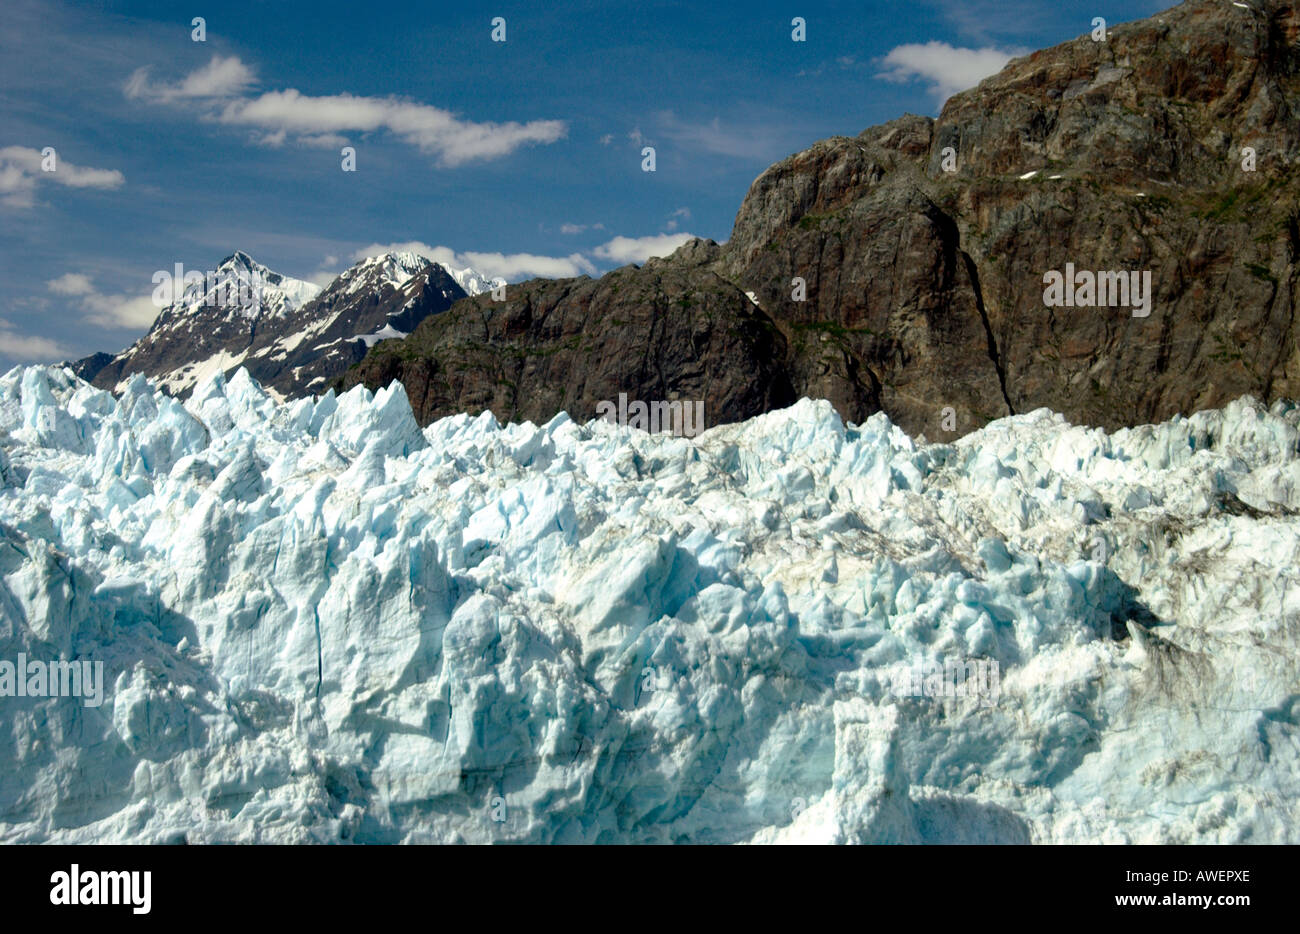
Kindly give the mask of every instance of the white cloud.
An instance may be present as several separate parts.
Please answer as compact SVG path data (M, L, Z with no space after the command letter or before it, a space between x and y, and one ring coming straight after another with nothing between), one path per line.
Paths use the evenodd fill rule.
M138 98L165 103L181 100L198 100L227 98L239 96L256 83L255 73L236 56L226 57L215 55L209 64L191 73L177 84L149 83L149 67L138 68L131 76L125 86L126 97L134 99Z
M108 328L140 329L151 326L161 310L153 303L152 295L135 297L126 295L97 295L85 297L83 318L86 322Z
M882 79L897 83L919 78L931 83L930 90L941 103L957 92L975 86L983 79L999 72L1015 54L990 47L979 49L958 48L944 42L931 41L924 44L906 44L894 48L880 62L887 69L876 76Z
M347 93L328 96L308 96L291 89L228 102L216 117L222 123L255 127L271 133L288 132L317 145L335 143L343 132L369 132L385 129L424 152L436 155L442 165L450 167L473 161L501 157L527 144L548 144L563 138L568 131L565 122L553 120L499 123L466 121L441 108L391 97L384 98L355 96Z
M35 202L34 194L36 186L36 178L24 172L16 166L0 163L0 205L13 208L31 208Z
M342 271L338 269L339 259L336 255L331 254L324 256L316 271L306 277L306 280L322 288L326 286L339 276Z
M58 295L71 296L77 296L90 294L95 292L88 276L80 273L68 273L53 280L47 282L48 289Z
M75 299L71 304L85 323L108 328L122 328L137 329L150 326L158 316L160 309L153 303L152 294L141 296L100 294L94 287L88 275L80 273L68 273L47 282L47 288L54 294Z
M433 246L417 241L398 243L373 243L352 254L352 260L357 261L389 252L414 252L452 269L471 267L491 278L501 277L512 283L534 277L551 278L566 278L574 276L594 276L600 272L596 263L640 264L655 256L666 256L696 235L682 232L655 234L650 237L616 237L583 255L578 252L564 256L543 256L529 252L510 254L453 250L445 246ZM559 229L564 233L574 233L563 228L604 229L602 224L581 225L568 224ZM674 215L680 215L684 208L680 208Z
M596 268L590 260L578 253L562 257L548 256L526 253L509 254L468 251L456 251L444 246L433 246L417 241L382 244L375 243L355 252L352 259L357 260L387 252L414 252L450 268L472 267L490 278L500 277L512 281L535 277L559 278L596 274Z
M566 257L552 257L526 253L512 254L468 252L464 254L470 265L491 277L499 276L509 280L523 279L535 277L557 278L578 276L583 274L594 275L598 270L584 255L573 253Z
M349 144L348 138L338 134L328 133L322 133L313 135L302 136L297 139L298 144L311 147L331 149L340 148ZM283 129L279 132L283 136Z
M638 238L618 236L594 249L593 254L599 258L621 264L633 263L642 264L649 258L668 256L683 244L695 238L693 234L683 232L655 235Z
M217 57L176 84L150 83L148 68L137 69L125 86L126 97L158 103L197 102L207 105L200 114L221 123L255 130L254 143L278 148L291 136L301 145L332 148L348 144L347 133L365 133L383 130L435 157L441 165L450 167L504 156L525 145L553 143L567 136L567 123L555 119L523 122L474 122L437 107L402 98L357 96L347 93L319 96L303 94L295 89L274 90L250 97L244 94L255 82L254 71L236 57Z
M351 258L355 261L388 252L413 252L454 269L471 267L491 278L501 277L509 281L518 281L532 277L563 278L598 274L597 261L622 265L629 263L640 264L653 257L668 256L684 243L694 238L693 234L682 232L634 238L618 236L595 248L586 255L575 253L565 256L549 256L527 253L510 254L461 251L416 241L383 244L373 243L355 252ZM602 225L591 225L586 229L601 229Z
M255 134L253 138L256 144L270 148L280 148L285 144L287 136L287 132L282 129L276 132L260 134Z
M335 270L320 270L305 277L305 280L323 289L335 280L341 273Z
M124 177L120 171L77 166L67 161L55 152L54 171L43 171L42 164L44 160L41 150L22 146L0 147L0 205L13 208L32 208L35 204L35 193L39 183L49 182L75 188L115 189L124 183Z
M563 223L560 228L561 233L567 235L575 235L583 232L587 230L604 230L604 223L585 224Z
M10 322L0 318L0 357L27 363L46 363L59 362L71 359L74 355L70 350L55 340L39 336L22 334L15 330Z
M678 217L688 221L691 216L690 210L685 207L681 207L672 212L666 224L666 229L670 231L676 230L678 226Z

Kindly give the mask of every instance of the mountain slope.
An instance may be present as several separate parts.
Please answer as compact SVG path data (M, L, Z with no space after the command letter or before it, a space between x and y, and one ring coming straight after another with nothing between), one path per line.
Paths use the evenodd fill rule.
M322 390L341 373L365 356L366 350L378 340L406 336L423 318L443 311L467 294L443 267L413 253L397 253L367 258L340 275L314 300L285 321L284 327L266 339L255 342L244 364L258 380L284 397L298 397Z
M177 300L163 308L146 335L123 352L107 360L99 353L74 364L74 370L101 388L117 388L130 374L141 373L154 377L172 394L186 394L205 376L234 369L243 362L250 347L265 330L274 331L320 291L318 286L273 272L240 250L223 260L205 283L188 286Z
M1273 2L1260 13L1224 3L1190 3L1142 22L1114 28L1105 44L1086 37L1014 61L1000 74L949 101L938 121L909 117L850 139L829 140L776 166L755 182L736 220L726 270L768 300L784 326L824 329L881 383L879 406L913 429L934 432L941 406L956 406L962 428L975 428L990 416L1047 406L1079 421L1113 427L1213 406L1246 392L1268 398L1300 396L1300 359L1296 353L1297 219L1300 81L1299 19L1294 3ZM1043 303L1044 275L1069 263L1081 271L1149 270L1154 293L1148 318L1124 308L1049 308ZM851 412L859 391L843 378L823 393ZM781 279L807 275L810 301L795 305ZM1241 169L1245 145L1258 152L1255 172ZM943 172L944 149L955 151L957 172Z
M375 341L406 336L424 317L440 312L467 294L460 281L473 288L486 288L484 276L472 269L450 271L426 258L405 251L366 258L340 275L323 290L312 284L278 275L239 251L217 267L218 289L188 288L180 300L163 310L146 336L116 357L98 353L73 365L77 373L102 388L120 390L130 376L139 372L157 379L168 392L185 396L206 377L219 372L229 376L241 365L281 397L296 397L318 391L360 359ZM228 280L259 288L260 302L222 303L215 293Z
M1300 250L1300 15L1293 0L1267 0L1244 7L1222 2L1190 2L1145 20L1113 27L1106 43L1083 37L1011 62L1000 74L949 100L937 120L910 115L851 137L826 139L768 169L751 186L724 247L692 243L667 260L618 271L619 296L593 307L591 290L536 281L510 287L506 304L480 298L458 315L424 322L404 343L378 345L339 386L406 381L421 420L492 405L499 416L545 421L559 409L590 419L593 399L691 397L701 368L723 386L771 381L771 391L723 395L706 411L709 424L746 418L801 395L826 398L854 422L882 410L909 431L950 438L1005 415L1047 406L1079 421L1113 428L1220 404L1247 392L1267 399L1300 397L1300 344L1296 313ZM1043 276L1069 265L1082 272L1149 272L1153 295L1145 318L1128 307L1048 307ZM734 357L709 340L661 354L662 327L731 329L749 316L765 341ZM464 359L555 352L548 367L501 367L510 391L487 389L493 371L462 375ZM552 339L576 316L588 325L577 345L558 352ZM751 361L766 346L778 355L756 368ZM677 282L670 302L658 287L665 276ZM793 301L796 276L806 283L806 301ZM1255 150L1253 172L1243 169L1243 146ZM723 311L702 296L728 294Z
M626 268L598 279L538 280L507 290L507 302L499 303L486 294L459 303L437 321L424 321L408 339L376 345L359 369L346 376L350 386L360 372L377 385L400 379L422 419L436 413L490 410L505 419L543 418L563 409L590 419L597 405L635 387L648 387L655 399L703 400L707 420L732 420L747 411L763 411L792 403L797 398L779 368L785 342L742 291L707 268L717 257L717 245L698 241L670 263L652 260L642 269Z

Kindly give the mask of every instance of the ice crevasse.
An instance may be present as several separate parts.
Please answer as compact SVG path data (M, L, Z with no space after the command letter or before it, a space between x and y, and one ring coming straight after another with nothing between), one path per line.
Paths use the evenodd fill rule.
M1108 434L1043 410L1000 420L950 445L911 439L882 415L846 426L827 403L810 401L685 440L560 415L544 425L501 425L488 413L417 425L401 385L278 404L243 372L207 381L183 404L137 376L114 398L56 367L19 367L0 378L0 657L102 661L102 704L71 697L0 696L0 839L10 842L1296 842L1300 772L1300 408L1241 399L1223 409ZM976 697L913 688L953 661L996 672L995 691Z

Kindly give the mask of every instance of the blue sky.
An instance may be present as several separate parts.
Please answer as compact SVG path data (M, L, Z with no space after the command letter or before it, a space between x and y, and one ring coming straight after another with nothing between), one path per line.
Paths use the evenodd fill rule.
M945 95L997 69L1006 56L1056 44L1087 32L1095 15L1114 23L1149 15L1169 3L915 0L911 2L687 4L671 3L287 3L194 1L65 3L3 0L0 17L0 365L75 358L97 350L118 351L147 331L154 270L210 269L238 248L283 274L323 282L378 245L417 243L511 281L542 275L595 274L670 248L687 233L725 241L748 184L771 163L831 134L852 135L907 112L937 115ZM40 153L47 146L57 151L56 171L41 172ZM342 172L341 146L355 147L357 171ZM641 149L656 147L656 172L642 172ZM506 18L506 42L491 41L492 19ZM806 20L806 42L790 40L795 16ZM193 41L191 19L205 19L206 42Z

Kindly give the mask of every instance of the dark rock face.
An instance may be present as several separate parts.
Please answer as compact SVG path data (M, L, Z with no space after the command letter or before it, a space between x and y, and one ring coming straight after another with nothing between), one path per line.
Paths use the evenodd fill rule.
M754 183L739 213L723 263L725 274L747 284L790 339L791 352L786 363L798 394L828 398L845 417L858 421L881 409L910 430L920 430L946 406L952 406L960 424L979 424L1012 413L1004 391L999 352L991 340L978 268L963 247L957 223L927 188L921 169L932 136L930 120L908 117L856 139L838 138L824 141L770 169ZM792 300L796 276L806 284L806 300Z
M943 439L942 412L952 407L958 435L1008 413L1049 406L1076 421L1113 428L1219 405L1248 391L1266 399L1300 397L1300 345L1296 319L1300 225L1300 19L1295 0L1252 0L1250 9L1217 2L1190 2L1144 21L1112 27L1106 43L1081 38L1011 62L1002 73L949 100L938 121L910 115L858 135L824 140L772 167L752 184L724 247L696 240L669 258L615 271L598 280L535 281L510 287L505 304L481 295L421 324L406 341L380 343L338 385L403 380L422 420L489 407L499 418L546 420L562 408L578 419L594 417L594 402L625 392L631 398L705 398L708 424L746 418L803 395L826 398L854 422L882 409L907 430ZM1043 276L1068 264L1080 271L1151 272L1150 315L1136 318L1129 307L1048 307ZM806 283L805 301L792 300L796 276ZM1243 146L1255 150L1254 171L1245 171Z
M85 381L90 382L108 365L114 360L114 355L102 352L97 352L87 357L70 364L70 367L77 376Z
M376 386L400 379L422 420L456 412L490 410L504 420L546 419L565 409L581 420L595 417L597 405L626 393L631 400L703 401L707 424L730 421L796 401L780 363L786 355L785 340L741 290L708 268L720 251L716 244L697 240L672 258L612 272L599 279L536 280L507 290L507 302L494 302L489 293L461 301L440 317L446 323L423 322L407 340L380 343L345 382L352 386L363 374Z
M1271 2L1244 9L1228 3L1190 3L1136 24L1114 28L1106 44L1085 38L1015 61L1003 73L950 102L936 128L926 173L934 175L942 146L958 148L960 172L938 192L978 269L994 337L1004 364L1010 402L1018 412L1047 405L1080 421L1112 428L1218 405L1247 392L1266 398L1300 398L1300 366L1295 319L1300 233L1297 229L1300 153L1300 15L1294 2ZM1150 270L1154 294L1149 318L1137 318L1119 308L1045 308L1041 275L1068 262L1087 270ZM1257 151L1256 171L1243 171L1243 146ZM1022 182L1017 176L1034 170L1040 174Z
M322 392L349 367L363 359L378 335L409 334L423 318L443 312L466 294L442 266L419 259L408 260L406 272L418 264L419 271L400 285L394 285L391 268L386 276L382 263L354 267L335 280L325 291L286 320L273 340L259 342L245 365L254 378L288 398Z

